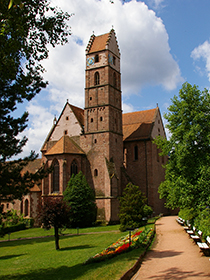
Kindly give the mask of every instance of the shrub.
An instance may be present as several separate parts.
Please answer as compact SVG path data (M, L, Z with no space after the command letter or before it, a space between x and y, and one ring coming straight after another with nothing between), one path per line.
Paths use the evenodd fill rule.
M120 221L120 231L124 231L128 228L137 228L145 224L146 220L142 218L149 216L147 215L152 213L152 211L151 207L147 206L146 203L146 198L141 192L139 187L134 185L131 183L129 183L124 190L122 197L120 199L120 211L119 215Z
M85 227L92 226L93 224L96 220L97 209L95 201L95 196L94 192L90 187L87 182L85 177L82 173L81 171L76 175L73 174L68 183L68 185L63 195L64 195L64 200L71 208L72 213L71 222L71 226L74 227Z
M203 238L207 238L205 237L210 236L210 209L208 208L207 208L204 210L199 212L198 216L196 217L194 221L194 225L195 227L203 232Z

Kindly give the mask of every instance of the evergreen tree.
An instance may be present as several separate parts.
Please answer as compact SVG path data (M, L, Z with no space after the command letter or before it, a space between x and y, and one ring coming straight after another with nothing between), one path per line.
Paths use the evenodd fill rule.
M162 154L169 155L169 159L166 165L165 181L161 183L159 189L160 197L166 199L166 206L173 209L177 207L181 208L194 209L196 208L201 210L206 208L206 206L210 206L210 121L210 93L205 89L201 92L196 85L192 86L188 83L184 83L179 93L179 96L173 96L172 103L168 109L169 113L165 114L164 117L168 122L167 127L171 135L169 140L159 137L154 141L162 151Z
M139 187L130 183L129 183L124 190L123 193L122 197L120 197L120 211L119 215L120 221L120 231L124 231L128 228L137 228L143 225L146 222L142 219L146 216L151 215L153 211L152 211L151 207L147 206L146 203L147 199L142 193Z
M95 196L94 192L90 187L88 184L86 179L82 172L81 171L76 175L72 175L68 183L68 185L63 195L64 195L64 199L71 208L72 212L71 223L72 227L81 227L79 228L86 227L94 225L93 224L96 220L97 209L95 201Z
M0 99L0 204L3 199L11 200L16 199L21 199L22 195L26 194L35 181L43 177L45 173L43 167L35 174L26 173L21 175L22 168L38 156L32 151L29 156L19 160L11 161L11 158L18 155L27 141L26 137L19 139L19 135L27 127L28 113L24 112L20 117L14 116L19 102L29 101L44 88L48 85L43 79L42 75L45 70L42 66L41 62L48 57L48 44L54 46L66 43L70 32L66 22L68 21L70 15L61 11L57 8L51 7L49 0L29 0L18 1L0 0Z

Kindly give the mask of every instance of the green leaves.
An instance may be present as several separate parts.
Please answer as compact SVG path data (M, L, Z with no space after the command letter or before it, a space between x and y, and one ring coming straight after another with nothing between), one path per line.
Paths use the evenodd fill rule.
M65 191L64 192L64 199L71 208L73 214L71 219L72 227L85 227L90 226L95 222L97 209L95 201L95 196L94 192L90 187L87 182L85 177L82 173L81 171L76 175L72 175Z
M197 86L185 83L179 92L179 96L172 97L172 105L168 107L169 112L164 116L168 122L167 127L171 133L171 137L169 140L158 138L154 141L165 155L169 154L169 160L166 166L166 170L165 181L161 183L159 189L160 197L166 199L166 206L173 209L177 207L183 208L202 207L203 204L209 205L209 179L208 175L210 163L209 153L210 155L210 93L205 89L201 92Z

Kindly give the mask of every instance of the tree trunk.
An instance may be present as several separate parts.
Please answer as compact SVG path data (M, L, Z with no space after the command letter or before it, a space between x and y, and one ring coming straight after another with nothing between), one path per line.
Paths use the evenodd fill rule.
M61 249L59 247L59 232L57 231L59 231L58 227L54 227L55 237L55 246L56 250L57 250Z

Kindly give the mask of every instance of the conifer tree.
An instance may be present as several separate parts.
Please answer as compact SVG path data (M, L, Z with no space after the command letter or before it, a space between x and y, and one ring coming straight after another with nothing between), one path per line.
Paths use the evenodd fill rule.
M47 86L47 81L44 81L42 75L45 70L42 65L41 62L48 57L48 44L54 47L59 44L65 44L68 40L68 36L70 31L67 25L70 15L56 8L51 6L49 0L29 0L18 1L0 0L0 204L3 199L11 200L16 199L21 199L22 195L26 194L32 185L45 174L43 167L35 174L21 174L23 167L27 165L29 161L35 160L37 156L34 151L28 156L22 159L11 161L12 158L22 152L22 150L27 141L26 137L20 138L19 134L23 132L27 126L28 116L27 111L18 117L15 113L19 103L30 101L38 93Z
M72 213L71 222L72 227L85 227L92 226L96 219L97 209L95 201L95 195L93 190L92 190L88 184L86 179L82 172L81 171L76 175L72 175L68 183L68 185L63 195L64 195L64 199L71 208Z

